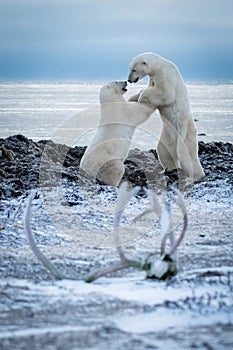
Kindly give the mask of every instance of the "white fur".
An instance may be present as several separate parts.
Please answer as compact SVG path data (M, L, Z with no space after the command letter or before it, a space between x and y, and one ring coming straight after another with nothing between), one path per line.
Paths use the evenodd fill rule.
M148 107L136 102L126 102L123 96L126 91L126 82L110 82L102 87L99 95L101 112L97 133L85 152L80 164L80 168L84 170L89 176L96 178L108 185L117 186L122 178L125 169L124 165L124 161L127 157L133 135L137 126L145 121L153 111Z
M151 78L147 88L136 95L131 97L129 101L137 101L153 109L158 109L163 123L163 127L157 150L159 159L164 169L171 170L179 167L184 169L192 180L199 180L205 175L200 163L198 156L198 149L197 134L190 108L188 93L180 73L177 68L172 62L152 53L143 53L134 58L130 66L130 73L128 78L129 82L136 82L147 75Z

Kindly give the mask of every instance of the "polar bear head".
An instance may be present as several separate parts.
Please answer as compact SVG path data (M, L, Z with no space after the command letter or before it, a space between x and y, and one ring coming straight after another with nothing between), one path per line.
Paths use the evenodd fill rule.
M125 81L114 81L105 85L100 89L99 98L100 103L107 103L125 101L123 97L123 96L127 91L127 82Z
M130 72L128 77L128 81L131 83L135 83L139 80L143 78L147 75L149 75L155 71L156 67L157 64L161 61L161 57L155 54L148 52L150 53L144 53L140 54L134 58L130 65Z

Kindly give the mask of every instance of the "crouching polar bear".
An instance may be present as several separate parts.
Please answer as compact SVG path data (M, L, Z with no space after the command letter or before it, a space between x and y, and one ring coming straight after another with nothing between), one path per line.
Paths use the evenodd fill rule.
M127 157L133 135L136 127L148 119L148 117L154 112L150 108L137 102L129 102L125 100L123 96L127 90L127 82L123 81L111 82L103 86L100 90L99 96L100 106L100 118L96 135L94 137L91 143L86 150L80 162L80 168L85 171L88 175L97 179L106 184L114 186L118 186L125 170L124 161Z
M151 53L144 53L135 57L130 65L130 72L128 77L128 81L134 83L148 75L150 78L148 86L146 89L131 97L129 101L137 101L153 109L158 109L163 123L162 131L157 149L159 159L164 169L171 170L176 168L180 168L184 169L192 180L199 180L205 175L198 157L198 149L197 134L190 108L188 93L180 73L175 65L171 62L158 55Z

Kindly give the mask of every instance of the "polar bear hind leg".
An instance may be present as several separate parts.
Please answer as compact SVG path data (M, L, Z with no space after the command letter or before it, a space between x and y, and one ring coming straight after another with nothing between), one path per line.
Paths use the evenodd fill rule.
M100 169L96 177L97 179L107 185L114 186L118 186L124 174L125 168L122 160L120 159L113 159L104 164Z
M159 160L162 165L164 169L169 170L169 171L177 168L178 166L177 162L176 147L176 141L175 139L171 141L170 137L166 130L167 129L163 129L158 143L157 150Z
M181 168L186 171L189 177L190 182L198 181L199 180L205 176L204 172L199 161L198 156L197 142L194 137L190 138L187 136L184 141L180 134L177 140L177 155L179 162Z
M189 139L188 137L185 141L186 147L189 151L190 161L191 159L192 172L194 181L198 181L205 176L205 174L201 165L200 161L198 157L198 145L197 141L193 138Z

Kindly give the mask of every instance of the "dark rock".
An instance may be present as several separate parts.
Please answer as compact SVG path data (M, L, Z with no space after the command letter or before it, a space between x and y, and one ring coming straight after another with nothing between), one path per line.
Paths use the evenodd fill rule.
M57 186L63 181L85 184L84 177L79 168L80 161L87 147L69 147L66 145L57 144L50 140L35 142L22 135L16 135L4 139L0 139L0 149L6 149L15 155L13 160L7 158L3 156L0 157L0 198L15 197L21 195L26 191L39 186ZM185 176L184 172L180 169L169 172L164 172L158 160L157 154L156 150L143 151L136 149L129 151L129 155L125 162L125 171L124 178L135 185L149 187L155 185L159 187L164 185L164 178L169 183L177 181ZM199 156L206 175L202 182L208 182L225 179L231 184L233 181L233 145L230 143L216 142L206 143L202 141L199 144Z

